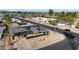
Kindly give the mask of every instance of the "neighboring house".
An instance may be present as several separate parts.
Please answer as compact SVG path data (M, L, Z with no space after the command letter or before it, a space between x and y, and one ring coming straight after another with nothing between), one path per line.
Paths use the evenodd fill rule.
M52 18L48 18L47 17L48 21L53 21L58 19Z
M70 27L74 28L77 26L73 25Z
M16 22L21 23L21 20L13 18L12 17L12 22Z
M49 22L47 18L44 18L42 19L44 24L49 24Z
M29 23L23 23L19 25L21 26L19 27L30 26L34 24Z
M47 18L39 17L33 17L32 20L38 22L45 24L49 24L49 22Z
M42 22L42 17L33 17L32 20L35 21Z
M69 25L69 23L65 21L62 21L57 24L57 25L61 26L65 26Z

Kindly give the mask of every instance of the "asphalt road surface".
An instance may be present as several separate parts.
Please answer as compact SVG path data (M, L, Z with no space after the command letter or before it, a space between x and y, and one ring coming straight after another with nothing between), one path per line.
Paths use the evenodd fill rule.
M15 17L13 18L16 18L30 23L37 24L37 25L50 30L53 31L59 32L60 33L66 36L66 40L65 38L64 41L58 42L55 44L42 48L39 49L42 50L75 50L79 49L79 34L72 32L67 31L54 27L47 25L42 24L30 21L23 18ZM66 44L65 45L65 43L66 43Z

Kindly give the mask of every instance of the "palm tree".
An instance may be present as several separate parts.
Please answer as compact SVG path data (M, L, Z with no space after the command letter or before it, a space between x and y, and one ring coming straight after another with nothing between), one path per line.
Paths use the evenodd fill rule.
M5 13L2 20L3 20L4 26L5 24L5 29L3 31L2 37L4 40L5 45L5 49L9 49L10 41L10 35L9 31L10 25L12 21L11 20L11 15L10 17L9 13Z

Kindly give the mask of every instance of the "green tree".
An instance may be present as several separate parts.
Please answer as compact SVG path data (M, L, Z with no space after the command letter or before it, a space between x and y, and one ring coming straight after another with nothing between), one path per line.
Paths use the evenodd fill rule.
M69 23L73 24L76 18L77 17L76 12L65 12L67 13L63 12L60 12L59 16L58 14L58 20L69 22Z
M54 12L53 11L51 8L49 11L49 16L52 16Z
M65 17L65 12L63 10L61 13L62 18L64 15Z
M58 24L59 20L54 20L49 22L50 24L55 26L56 25Z
M72 15L72 17L77 17L77 12L73 12Z
M2 19L5 25L8 26L11 24L12 20L11 19L11 15L10 17L9 13L6 13L3 18L4 19Z
M77 26L79 26L79 22L78 21Z

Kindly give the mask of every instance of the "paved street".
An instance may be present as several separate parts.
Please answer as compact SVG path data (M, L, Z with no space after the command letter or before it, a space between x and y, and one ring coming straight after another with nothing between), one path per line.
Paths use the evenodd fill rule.
M38 49L40 50L71 50L71 47L66 39L64 39L64 40L51 45L43 48Z

